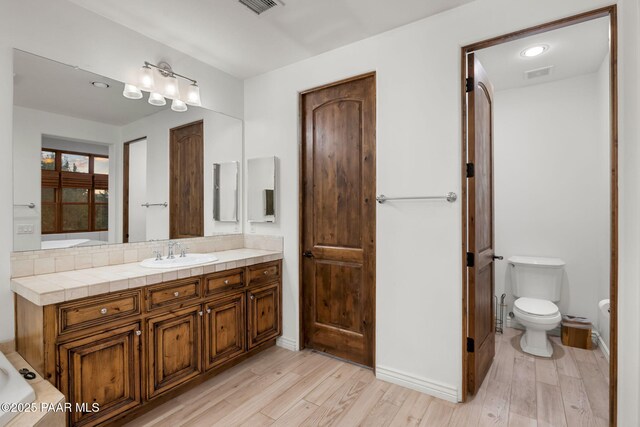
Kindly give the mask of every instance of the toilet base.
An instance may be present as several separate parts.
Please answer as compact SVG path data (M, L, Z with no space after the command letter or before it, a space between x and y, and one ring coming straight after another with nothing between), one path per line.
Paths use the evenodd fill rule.
M553 349L545 331L543 330L536 330L526 329L525 333L522 336L520 342L522 350L526 353L541 357L551 357L553 353Z

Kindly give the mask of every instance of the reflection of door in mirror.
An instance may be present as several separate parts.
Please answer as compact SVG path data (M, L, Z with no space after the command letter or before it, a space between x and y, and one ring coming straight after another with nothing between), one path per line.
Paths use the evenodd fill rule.
M204 172L203 121L199 121L176 128L171 129L170 135L170 239L180 238L199 237L204 236Z
M146 209L143 205L146 199L147 177L147 138L136 140L124 144L124 169L123 198L124 202L123 211L123 242L142 242L146 241Z

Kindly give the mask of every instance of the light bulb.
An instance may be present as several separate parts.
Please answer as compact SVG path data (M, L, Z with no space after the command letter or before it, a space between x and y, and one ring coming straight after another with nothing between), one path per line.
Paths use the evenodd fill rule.
M535 45L537 46L533 46L526 49L521 52L521 56L526 57L534 57L539 55L545 52L549 47L548 45Z
M201 106L201 101L199 88L197 84L193 83L189 87L188 86L186 103L190 105L197 106Z
M151 92L149 96L149 101L148 99L149 104L156 106L162 106L166 105L166 101L164 97L160 94L155 92Z
M179 112L183 112L187 111L188 108L186 104L182 101L181 100L176 98L172 102L171 109L174 111Z
M152 69L148 65L144 65L140 71L140 80L139 85L140 89L150 92L153 92L155 89L154 74Z
M180 98L178 81L174 75L170 75L164 79L164 85L162 94L166 97L172 99Z
M134 85L130 84L125 84L123 94L123 96L129 99L141 99L143 95L139 88Z

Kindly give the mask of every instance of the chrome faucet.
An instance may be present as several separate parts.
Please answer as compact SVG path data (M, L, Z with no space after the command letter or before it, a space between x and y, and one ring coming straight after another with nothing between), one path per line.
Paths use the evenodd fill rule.
M168 253L166 258L169 259L173 259L175 258L174 253L174 247L179 244L176 242L169 241L168 244Z

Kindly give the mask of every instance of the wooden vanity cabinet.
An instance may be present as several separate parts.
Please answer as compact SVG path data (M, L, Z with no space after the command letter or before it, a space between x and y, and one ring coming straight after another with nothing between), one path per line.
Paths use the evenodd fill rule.
M147 346L147 398L150 399L187 381L201 373L201 318L202 314L201 305L196 305L188 308L170 312L146 319L147 326L146 330Z
M281 334L282 317L281 308L281 260L251 266L80 299L41 307L16 294L16 350L45 378L61 390L71 405L100 403L100 412L71 412L67 418L70 426L87 426L117 424L125 417L129 419L257 353L275 344L275 338Z
M274 338L281 334L280 286L279 282L273 282L266 285L248 290L248 332L249 348L253 348L266 341Z
M246 292L240 292L227 297L217 298L204 304L204 355L205 369L209 370L222 364L246 351L246 324L245 311Z
M142 405L140 375L140 323L136 322L109 331L68 341L58 346L59 364L58 387L75 409L79 405L84 405L83 410L70 412L68 416L70 425L79 426L93 426ZM92 409L93 403L99 404L99 412Z

